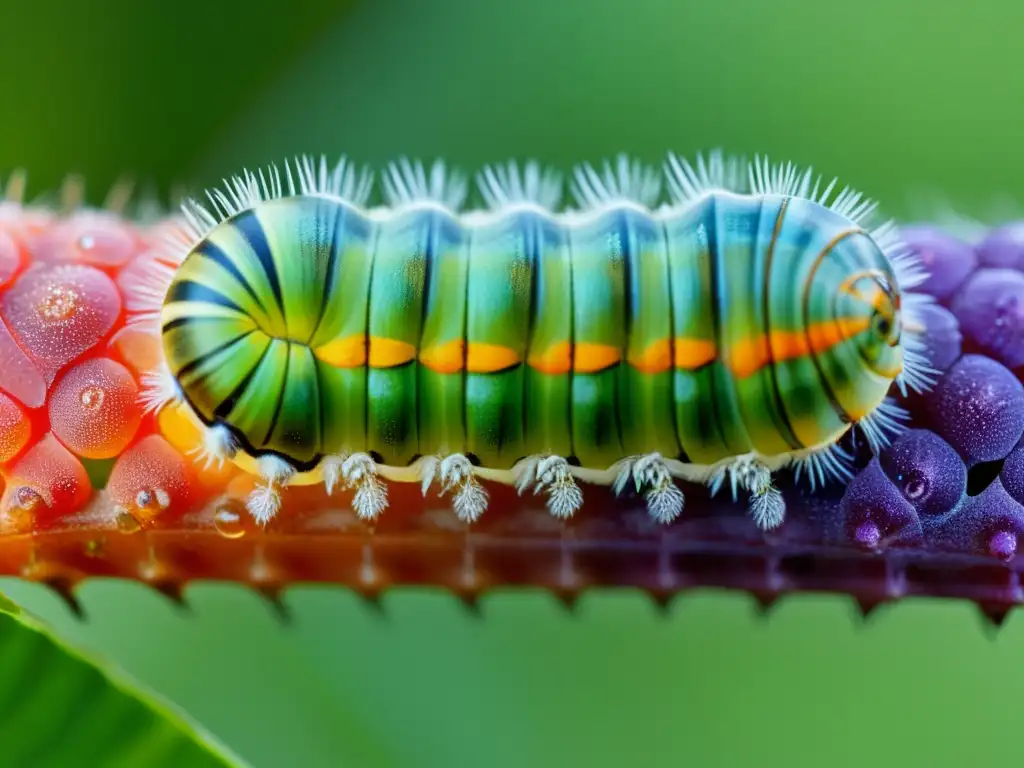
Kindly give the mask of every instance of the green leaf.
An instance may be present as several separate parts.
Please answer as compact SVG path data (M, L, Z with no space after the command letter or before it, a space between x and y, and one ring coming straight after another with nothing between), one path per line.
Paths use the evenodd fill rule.
M98 657L91 657L54 637L47 627L0 595L0 764L14 766L126 766L188 766L192 767L245 765L212 737L126 675Z

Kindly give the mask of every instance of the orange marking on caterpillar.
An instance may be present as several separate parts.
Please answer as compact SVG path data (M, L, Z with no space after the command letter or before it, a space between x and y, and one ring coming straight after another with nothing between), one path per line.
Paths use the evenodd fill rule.
M420 352L419 361L423 366L438 373L449 374L458 372L462 370L465 357L465 346L463 340L460 339L426 348Z
M521 357L515 350L504 346L476 342L472 342L468 345L467 360L467 371L471 373L493 373L519 365L522 361Z
M622 358L622 353L620 348L611 345L588 343L580 343L575 345L573 361L573 370L577 373L597 373L618 364Z
M353 368L365 366L367 359L367 340L364 333L335 339L315 349L313 354L321 361L335 367L342 368Z
M414 345L401 341L379 337L371 336L369 340L369 346L368 363L371 368L389 368L403 365L416 359L416 349Z
M847 318L814 324L804 333L789 331L773 331L767 335L762 334L752 338L742 339L732 344L727 353L727 364L734 375L740 378L751 376L773 361L777 362L788 361L812 353L818 354L827 351L868 328L868 318Z
M868 329L870 325L870 319L866 317L854 317L850 318L838 318L833 322L823 322L812 325L808 330L807 335L810 340L811 350L816 353L827 351L850 338Z
M574 346L565 341L554 344L539 354L531 354L528 359L528 364L534 369L546 374L561 375L572 371L576 373L596 373L618 364L622 358L622 353L619 348L609 345L589 343L581 343Z
M426 367L438 373L456 373L464 369L470 373L493 373L508 369L520 364L523 358L514 350L505 346L471 341L468 345L460 339L443 344L432 346L420 352L419 361Z
M554 375L560 375L568 373L572 368L572 346L567 342L559 342L538 353L530 354L527 362L530 367L542 373Z
M695 370L714 361L717 355L716 344L712 340L689 338L684 337L674 339L674 359L675 367L680 370Z
M628 362L635 369L646 374L657 374L665 372L671 369L673 365L673 348L672 341L666 338L651 343L638 354L629 357Z

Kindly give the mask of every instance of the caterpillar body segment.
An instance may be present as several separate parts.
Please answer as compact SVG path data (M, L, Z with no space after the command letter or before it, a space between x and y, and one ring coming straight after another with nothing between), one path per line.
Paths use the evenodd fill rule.
M763 529L780 525L785 508L771 474L790 465L813 486L850 474L837 441L856 424L876 450L901 428L901 411L886 399L892 387L929 388L934 373L924 363L912 313L924 300L908 292L925 277L889 226L869 227L873 206L854 192L820 192L810 173L754 161L744 182L739 164L716 153L693 166L673 156L665 167L671 201L655 208L662 187L657 175L630 160L576 171L572 187L580 208L557 213L548 208L561 197L558 177L533 165L484 170L478 181L490 209L459 213L466 181L407 161L388 168L383 186L390 207L368 209L369 181L344 161L332 170L306 160L285 168L286 193L279 172L247 173L210 197L214 211L187 202L188 231L172 247L176 270L158 271L144 294L160 298L137 311L137 323L160 323L166 367L153 373L143 396L155 408L174 401L205 430L197 455L209 462L231 459L263 480L247 506L262 523L275 516L285 485L318 482L355 491L354 509L371 520L387 507L387 482L416 482L450 496L459 518L472 523L489 502L482 479L547 494L552 514L569 518L584 504L577 480L644 493L653 518L670 523L684 508L677 479L750 494L750 511Z

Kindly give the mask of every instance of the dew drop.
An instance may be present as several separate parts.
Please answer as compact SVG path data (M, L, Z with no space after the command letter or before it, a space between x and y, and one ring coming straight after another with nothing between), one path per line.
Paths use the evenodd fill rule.
M102 407L104 399L104 390L96 386L89 386L82 390L79 398L82 405L87 411L97 411Z
M362 584L367 587L373 586L377 582L378 577L374 562L374 554L371 542L368 541L363 543L362 554L362 562L359 571L359 577Z
M222 536L229 539L238 539L244 536L246 532L244 522L241 514L236 510L229 506L222 506L217 508L213 518L214 526L218 533Z
M58 284L50 284L36 305L36 310L42 320L46 323L55 323L65 321L73 317L80 308L80 298L78 293L71 288Z
M144 247L133 226L115 214L105 211L81 211L52 225L38 237L34 247L35 254L40 261L55 263L79 263L108 268L117 268L126 264Z
M187 462L163 437L154 434L144 438L118 456L105 490L112 502L135 512L140 519L147 521L157 517L167 509L177 513L186 511L195 499L193 475Z
M17 493L13 492L9 497L5 496L5 502L3 506L2 523L4 529L21 533L32 531L35 526L35 514L33 510L23 508L17 499Z
M125 534L131 534L136 533L142 530L142 526L138 519L127 510L120 510L115 517L115 523L118 530Z
M9 480L5 509L30 508L35 523L47 524L77 512L88 502L93 490L86 472L80 461L69 452L51 433L47 434L4 470Z
M908 500L912 502L922 498L928 493L928 483L922 478L915 475L910 475L903 484L903 491Z
M15 491L14 497L17 505L20 509L28 512L32 512L45 502L42 497L36 490L29 486L20 486Z

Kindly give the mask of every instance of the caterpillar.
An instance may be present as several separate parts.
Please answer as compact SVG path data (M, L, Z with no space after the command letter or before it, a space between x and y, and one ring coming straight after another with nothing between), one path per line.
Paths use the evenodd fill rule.
M487 167L476 177L484 208L465 211L469 179L444 167L403 160L388 166L381 179L385 205L369 206L374 176L343 158L334 167L307 157L232 178L203 204L192 198L183 205L184 224L145 277L127 325L161 337L161 363L144 377L142 396L148 412L180 407L203 435L195 454L207 465L231 462L261 480L247 499L248 512L262 525L274 518L288 486L318 484L355 491L353 508L361 519L375 521L388 506L387 482L409 482L450 495L458 519L474 523L488 508L488 481L546 494L549 513L567 520L584 505L578 481L643 493L652 520L669 524L683 512L682 481L749 495L748 512L761 530L775 530L785 519L785 504L772 476L788 468L810 488L851 479L851 458L839 441L856 428L876 454L904 429L907 413L890 398L892 390L926 392L938 374L923 353L921 311L932 299L914 290L928 275L891 222L878 221L874 202L791 164L773 165L759 157L749 164L716 151L691 162L671 154L661 175L624 155L601 167L579 166L570 180L575 205L562 207L563 179L535 163Z
M135 579L182 603L187 584L210 579L249 585L283 611L283 590L298 582L343 585L374 602L392 586L425 585L452 591L472 606L492 588L540 586L570 605L588 587L639 587L664 607L679 592L704 585L744 590L765 607L787 592L822 591L851 595L863 610L913 594L972 600L996 623L1023 600L1019 548L1024 532L1024 321L1010 310L1024 302L1024 228L1017 222L980 230L969 242L943 224L900 226L904 247L865 218L860 222L885 248L899 282L905 370L907 346L941 374L932 388L902 372L892 397L911 418L882 401L894 424L851 428L829 449L853 478L778 470L772 475L786 502L784 524L761 531L736 500L709 497L714 488L685 482L686 512L665 525L650 514L648 501L628 481L617 500L578 477L588 499L581 515L553 518L543 501L517 495L514 485L486 482L487 513L470 525L447 500L406 481L387 484L388 515L359 519L352 492L290 482L274 519L259 524L246 510L247 497L261 482L258 460L240 453L221 464L206 448L210 430L178 396L161 341L160 311L185 255L199 239L194 226L116 185L103 210L84 206L81 182L71 178L55 199L24 203L25 175L8 177L0 214L0 573L48 584L77 611L76 586L96 576ZM520 172L500 166L481 178L485 210L456 214L452 201L429 204L447 209L462 225L518 207L551 212L559 206L560 180L530 164ZM549 219L568 226L598 208L640 208L657 221L679 201L609 193L635 172L627 165L593 170L607 191ZM315 196L356 200L358 188L330 182L342 194L319 194L330 174L303 160L294 171ZM764 169L764 161L742 183L733 175L729 194L755 197L758 174L778 187L797 171ZM273 198L283 185L271 174L256 198ZM573 178L574 193L586 196L587 171ZM373 221L386 218L392 207L360 211ZM913 273L913 257L931 273L922 283ZM214 206L204 226L214 228L225 213ZM160 381L168 394L146 413ZM398 471L373 455L381 475ZM820 198L809 181L802 199ZM262 200L245 197L244 207L259 208ZM921 360L911 368L932 379Z

